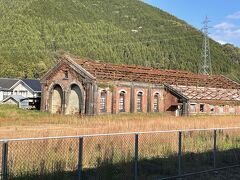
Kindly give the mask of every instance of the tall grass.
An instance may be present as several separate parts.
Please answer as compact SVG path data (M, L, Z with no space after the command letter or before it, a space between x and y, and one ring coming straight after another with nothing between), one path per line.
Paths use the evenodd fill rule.
M43 112L18 109L17 107L6 105L0 105L0 138L34 137L60 136L69 135L91 134L100 133L128 132L137 131L146 131L178 129L212 128L233 127L240 126L240 116L202 116L180 117L169 116L159 113L154 113L144 114L140 113L132 114L104 115L94 116L90 117L88 116L84 117L68 116L53 115Z
M209 116L177 117L167 116L161 113L153 114L133 114L105 115L89 117L82 117L51 115L37 111L32 111L22 110L12 106L0 106L0 138L52 136L63 135L78 135L98 133L163 130L176 129L214 128L240 126L240 116ZM8 166L11 179L35 179L40 176L44 179L59 179L66 175L66 179L73 179L76 175L78 156L78 139L67 139L63 140L49 140L29 141L9 142L9 155ZM85 179L132 179L133 175L134 145L134 135L125 135L123 136L89 137L84 139L83 156L83 169ZM139 135L139 161L140 175L142 179L152 179L165 176L176 175L177 171L178 133L172 133L144 134ZM212 167L213 131L204 131L202 132L187 132L183 133L183 172L190 172L200 169L204 170ZM219 166L230 165L236 162L239 158L240 139L238 130L218 131L217 145L218 149L218 154L217 158Z

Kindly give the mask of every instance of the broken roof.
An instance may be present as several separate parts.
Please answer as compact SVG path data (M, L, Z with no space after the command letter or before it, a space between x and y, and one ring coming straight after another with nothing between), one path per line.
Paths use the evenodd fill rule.
M175 89L178 93L179 92L191 100L206 100L210 101L213 100L217 101L216 100L220 102L221 101L240 101L240 93L239 89L232 89L214 88L206 87L188 86L181 86L171 85L171 87Z
M240 89L240 84L237 83L223 76L219 75L214 75L208 76L210 75L195 74L191 72L184 71L168 70L157 69L149 67L138 66L130 65L118 65L85 59L81 59L73 58L74 61L85 69L99 80L127 81L136 82L141 82L159 84L182 85L188 86L207 87L212 88L235 89ZM65 57L68 58L68 56Z

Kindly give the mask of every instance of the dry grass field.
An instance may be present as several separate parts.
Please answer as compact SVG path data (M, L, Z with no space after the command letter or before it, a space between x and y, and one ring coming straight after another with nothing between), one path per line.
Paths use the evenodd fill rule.
M0 139L38 137L61 136L69 136L91 134L125 132L139 132L163 130L194 129L236 127L240 127L240 116L206 116L174 117L159 113L157 114L130 114L90 116L82 117L53 115L37 111L24 110L8 105L0 105ZM59 179L62 176L66 176L66 179L72 179L76 175L77 159L78 139L69 138L64 140L47 140L29 141L9 142L9 167L10 177L18 177L15 179L35 179L37 174L45 178ZM83 157L83 166L85 177L99 177L108 179L124 177L127 179L132 179L132 162L134 158L134 135L124 135L122 136L100 137L94 137L84 138ZM165 133L161 134L145 134L139 135L139 153L140 175L142 179L150 179L159 175L167 175L175 174L177 169L178 133ZM213 130L204 132L187 132L183 134L183 166L184 172L192 172L207 169L212 167ZM230 165L235 162L239 158L239 146L240 148L239 130L227 131L218 131L217 141L218 151L218 165Z
M91 117L78 117L70 116L50 115L50 114L37 111L19 109L13 106L7 105L0 105L0 139L7 138L32 137L40 137L76 135L106 133L127 132L144 131L167 130L189 129L204 128L213 128L236 127L240 127L240 116L202 116L180 117L176 117L160 114L131 114L109 115L103 115Z

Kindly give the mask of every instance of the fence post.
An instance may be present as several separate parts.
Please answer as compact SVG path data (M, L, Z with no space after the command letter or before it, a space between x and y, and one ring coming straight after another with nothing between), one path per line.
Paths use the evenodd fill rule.
M82 168L83 164L83 137L81 137L79 138L79 142L78 157L78 180L81 180L82 178L82 170L83 166Z
M139 137L138 139L138 134L135 134L135 159L134 163L135 161L134 166L134 179L137 180L138 180L138 141Z
M180 130L179 134L178 147L178 175L180 176L182 174L181 169L182 171L182 133Z
M8 153L8 140L5 140L2 145L2 180L7 180L7 169Z
M214 133L214 139L213 152L213 162L214 170L216 167L216 150L217 152L216 142L217 132L215 128Z

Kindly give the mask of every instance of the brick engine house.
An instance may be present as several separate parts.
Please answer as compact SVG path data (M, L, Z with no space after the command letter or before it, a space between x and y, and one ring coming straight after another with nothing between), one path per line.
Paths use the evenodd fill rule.
M67 55L63 55L58 64L49 71L46 74L41 80L42 88L42 94L41 107L42 111L67 115L73 114L84 115L91 115L108 113L111 114L123 113L150 112L167 112L176 115L213 114L240 114L240 84L237 83L223 76L215 75L211 76L207 75L202 75L184 71L164 70L138 66L124 65L116 65L85 59L73 58Z

